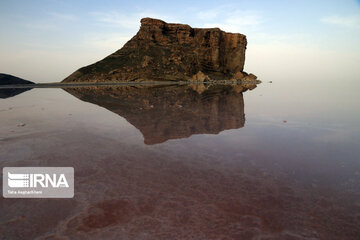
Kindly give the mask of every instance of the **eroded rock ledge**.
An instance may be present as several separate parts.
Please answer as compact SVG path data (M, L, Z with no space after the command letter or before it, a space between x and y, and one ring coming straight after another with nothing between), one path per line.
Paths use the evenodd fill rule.
M164 80L169 81L202 81L240 79L255 80L256 76L246 74L243 70L245 58L245 51L247 43L246 36L239 33L228 33L223 31L218 28L210 28L206 29L198 28L193 28L188 25L167 23L161 20L149 18L142 18L139 32L119 50L100 61L88 66L81 68L62 81L65 82L98 82L137 81L146 81L151 80L160 81Z

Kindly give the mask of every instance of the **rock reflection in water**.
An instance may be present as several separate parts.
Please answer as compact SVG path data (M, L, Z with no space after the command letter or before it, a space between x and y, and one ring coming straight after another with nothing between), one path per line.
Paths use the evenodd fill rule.
M224 130L241 128L245 125L244 102L242 92L256 87L255 83L245 85L211 85L207 87L203 85L170 86L113 87L89 87L65 88L64 90L70 93L80 99L103 107L123 117L143 134L145 143L150 145L164 142L170 139L186 138L194 134L217 134Z
M237 130L215 137L204 134L196 137L154 146L143 145L136 130L127 124L122 128L118 116L81 102L69 95L65 94L67 101L57 106L58 98L47 100L45 91L38 91L40 98L46 99L36 105L51 110L49 119L35 111L25 111L21 116L39 121L40 129L32 128L29 123L20 135L0 141L0 167L47 166L72 166L75 171L75 195L73 199L0 199L0 240L45 239L73 239L77 240L118 239L154 239L158 240L181 239L259 239L263 240L294 239L358 239L360 231L359 223L358 168L343 162L333 162L331 145L337 154L342 145L313 144L310 138L303 138L292 129L288 131L267 125L258 129L257 124L250 124L237 135ZM117 109L127 114L142 127L148 122L162 121L175 128L190 123L197 128L199 134L220 131L226 127L241 127L244 123L242 91L248 89L240 86L207 87L197 85L184 87L175 86L165 89L161 87L133 88L85 88L67 89L84 98L93 95L97 97L88 99L113 111ZM85 109L69 117L71 103ZM357 149L347 147L343 150L351 149L356 154L340 156L340 160L358 157ZM213 117L212 128L202 126L210 124L210 120L201 122L199 116ZM164 108L175 118L172 123L166 116ZM107 123L99 126L99 122L110 116ZM184 137L184 130L177 132L177 137ZM262 134L268 130L273 130L272 134ZM100 110L90 115L93 109ZM61 114L67 117L57 119Z
M31 90L33 88L3 88L5 89L0 89L0 99L4 99L12 97L20 94L27 91Z

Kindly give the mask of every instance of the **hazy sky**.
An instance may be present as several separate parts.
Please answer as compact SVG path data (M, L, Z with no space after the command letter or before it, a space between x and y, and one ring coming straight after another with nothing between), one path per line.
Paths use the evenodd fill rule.
M59 1L55 0L39 1L1 1L0 2L0 72L11 74L37 82L51 82L60 81L79 68L101 59L118 49L138 31L141 17L159 18L168 22L179 22L188 24L194 27L219 27L226 31L243 33L247 35L248 41L245 70L257 74L261 79L288 78L328 78L333 80L346 79L359 82L360 76L360 1L341 0L337 1L266 1L116 1Z

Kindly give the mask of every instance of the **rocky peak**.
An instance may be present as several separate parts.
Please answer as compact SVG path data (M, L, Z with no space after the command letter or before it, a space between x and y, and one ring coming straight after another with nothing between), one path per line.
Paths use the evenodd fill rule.
M66 82L85 82L108 81L139 81L154 80L191 81L200 72L207 77L204 79L219 80L233 79L238 72L242 73L245 59L245 52L247 41L245 35L238 33L228 33L223 31L218 28L193 28L185 24L181 24L167 23L161 20L150 18L142 18L139 32L119 50L100 61L96 63L80 69L64 80Z

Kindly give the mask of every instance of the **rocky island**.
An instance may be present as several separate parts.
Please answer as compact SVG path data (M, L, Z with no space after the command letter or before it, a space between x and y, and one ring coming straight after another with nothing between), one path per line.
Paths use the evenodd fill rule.
M102 60L88 66L79 69L62 81L67 83L76 82L117 82L170 81L195 81L242 80L243 82L256 81L256 76L252 74L248 74L243 71L245 59L245 53L247 42L246 36L239 33L228 33L223 31L218 28L193 28L188 25L180 24L167 23L161 20L149 18L143 18L141 21L141 26L137 34L120 49Z

